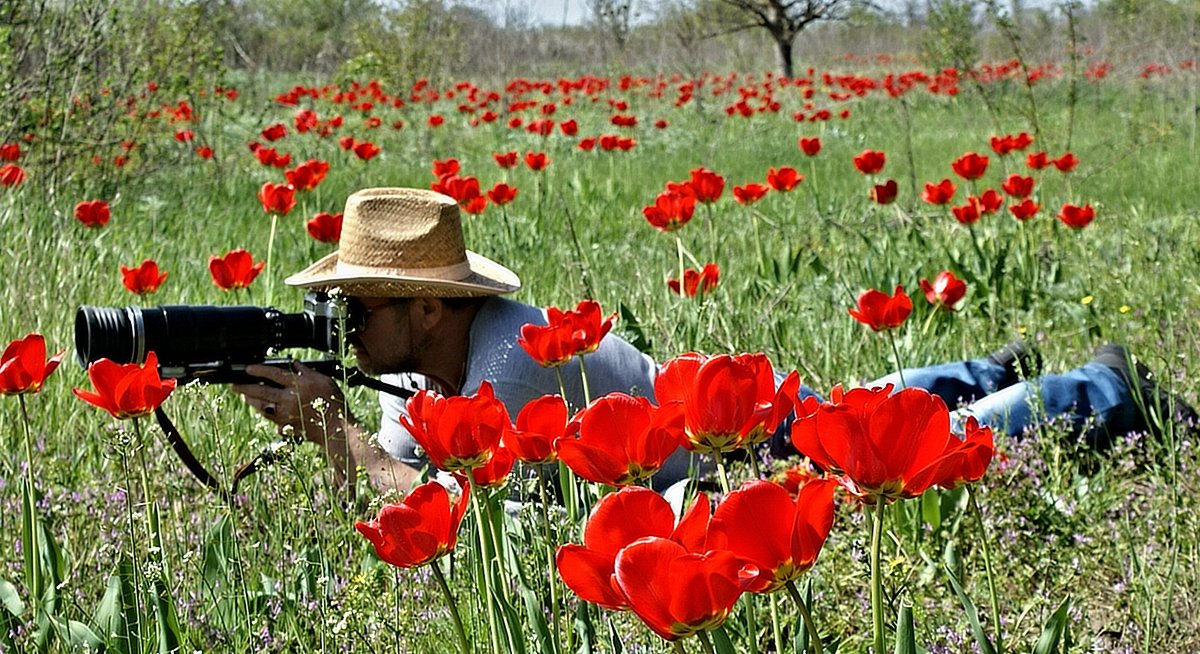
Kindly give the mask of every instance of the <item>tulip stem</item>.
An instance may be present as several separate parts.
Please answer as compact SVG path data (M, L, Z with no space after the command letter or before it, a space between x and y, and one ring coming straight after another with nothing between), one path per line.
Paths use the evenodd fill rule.
M893 330L888 329L887 332L889 340L895 361L896 361L897 371L902 389L907 387L904 377L901 359Z
M543 527L543 536L547 549L547 564L548 582L551 610L552 629L555 640L555 652L564 651L559 630L560 618L560 610L557 595L557 578L555 572L555 540L552 536L552 531L549 513L551 506L548 502L546 490L547 481L545 471L545 464L540 464L536 466L538 478L539 495Z
M770 600L770 610L772 622L772 631L776 652L782 652L786 651L779 615L777 595L773 594L768 596Z
M712 202L705 202L705 221L707 228L709 239L709 261L716 261L715 251L717 242L715 234L715 222L713 215ZM683 279L680 280L682 290Z
M589 389L587 373L584 361L585 356L581 354L578 356L582 386L584 397L584 406L585 408L590 405L590 389Z
M150 516L150 500L145 453L145 445L143 441L140 419L136 417L132 418L133 429L135 436L135 447L137 448L139 459L139 468L142 496L141 500L144 507L147 529L147 535L152 538L154 536ZM151 547L157 544L151 541Z
M685 282L685 270L684 248L681 237L676 231L675 237L677 248L679 275L678 281L679 285L679 294L681 297L686 295Z
M1001 626L999 605L990 552L990 543L981 509L978 503L976 489L972 486L967 489L971 507L977 518L977 522L980 533L980 542L984 559L985 573L987 581L992 612L992 618L995 642L995 649L998 654L1004 654L1003 638Z
M37 519L35 521L36 500L34 492L34 481L32 451L32 439L30 423L24 394L17 394L18 402L21 410L26 460L26 479L27 489L25 493L25 509L29 514L27 518L32 528L29 533L29 542L23 545L29 548L30 555L27 560L32 562L31 571L32 586L29 590L33 596L32 611L34 619L34 624L38 624L39 615L42 608L42 598L39 593L41 564L40 549L39 545L41 537Z
M271 229L268 244L268 250L266 262L264 269L267 279L267 300L266 305L273 306L274 279L271 273L270 267L272 262L272 258L273 246L276 235L278 218L278 214L272 213Z
M486 501L486 495L477 485L469 473L467 477L472 496L470 500L475 515L480 543L479 557L482 568L481 573L483 588L482 597L487 614L491 647L493 654L499 654L503 650L500 646L498 621L493 595L492 566L492 558L489 533L490 529L483 510L479 504Z
M714 449L713 454L718 474L718 479L723 491L727 496L730 492L730 485L727 473L721 451L718 449Z
M806 603L796 587L794 581L790 580L785 585L788 592L797 606L803 619L808 636L808 651L812 654L821 654L823 648L810 611Z
M679 640L671 641L672 648L676 653L681 654L687 654L686 650L681 639L677 639Z
M469 643L457 606L455 599L450 589L437 561L430 562L430 567L439 586L444 594L451 614L459 644L461 654L471 654L472 650Z
M706 630L699 630L697 634L705 652L709 654L716 654L715 650Z
M884 516L884 497L875 497L876 502L873 521L870 558L871 572L871 596L875 654L884 654L885 648L882 589L881 558L883 524Z

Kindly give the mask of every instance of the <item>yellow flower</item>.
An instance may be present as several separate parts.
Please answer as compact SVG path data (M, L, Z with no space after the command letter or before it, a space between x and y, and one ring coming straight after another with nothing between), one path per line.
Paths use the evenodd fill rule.
M1080 299L1081 304L1085 305L1090 305L1095 298L1091 295L1087 295Z
M1123 314L1128 313L1132 310L1131 309L1128 305L1121 305L1123 306L1119 307L1119 312Z

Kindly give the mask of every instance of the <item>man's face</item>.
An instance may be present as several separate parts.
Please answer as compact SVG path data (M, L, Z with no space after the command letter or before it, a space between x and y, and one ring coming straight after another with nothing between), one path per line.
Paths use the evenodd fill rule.
M347 341L356 356L358 366L363 372L373 375L411 371L416 370L418 349L414 347L412 324L410 318L411 303L401 298L349 298L353 303L357 303L361 316L359 326L348 334Z

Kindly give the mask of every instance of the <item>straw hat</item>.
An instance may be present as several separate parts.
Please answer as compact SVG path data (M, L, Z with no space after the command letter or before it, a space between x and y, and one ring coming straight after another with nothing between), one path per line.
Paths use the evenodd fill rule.
M347 199L339 249L285 280L288 285L301 287L336 288L347 294L369 297L459 297L492 295L512 292L520 288L520 280L513 272L496 262L465 249L458 207L453 199L429 190L405 188L374 188L357 191Z

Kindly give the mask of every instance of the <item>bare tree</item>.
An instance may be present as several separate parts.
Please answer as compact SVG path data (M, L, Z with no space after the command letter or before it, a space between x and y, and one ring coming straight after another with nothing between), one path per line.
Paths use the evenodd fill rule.
M589 0L588 7L597 26L612 38L617 47L618 51L624 51L632 28L632 22L636 14L632 0Z
M724 4L737 10L746 22L731 27L730 31L759 27L769 31L776 48L776 56L780 74L791 78L794 72L792 48L795 37L813 22L843 18L847 10L856 3L865 4L859 0L719 0Z

